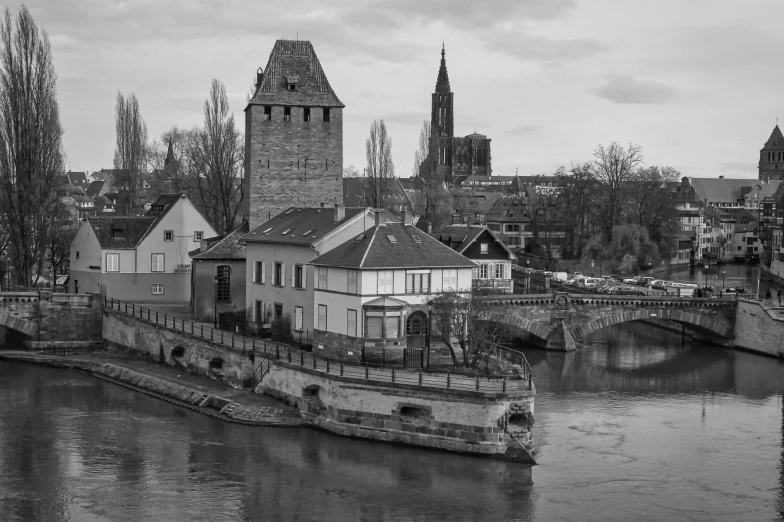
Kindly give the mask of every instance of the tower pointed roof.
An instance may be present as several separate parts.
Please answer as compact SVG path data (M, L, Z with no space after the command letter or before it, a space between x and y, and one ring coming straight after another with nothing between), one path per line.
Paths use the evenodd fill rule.
M784 136L781 131L778 125L776 125L773 130L768 140L762 150L764 151L769 150L784 150Z
M249 104L337 107L344 107L332 89L310 41L277 40L269 57L266 68L260 75L256 90Z
M167 155L164 162L164 168L165 168L170 165L174 165L175 161L176 161L174 156L172 140L170 137L168 145Z
M446 64L445 59L445 48L442 42L441 61L437 81L436 88L436 92L442 93L451 92Z

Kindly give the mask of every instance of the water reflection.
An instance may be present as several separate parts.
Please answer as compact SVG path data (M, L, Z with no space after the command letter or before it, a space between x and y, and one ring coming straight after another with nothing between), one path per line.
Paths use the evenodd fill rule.
M38 367L0 363L0 392L5 399L0 406L0 520L294 520L442 520L449 511L463 519L524 520L533 510L530 492L533 485L531 468L509 463L341 438L309 429L258 429L222 423L86 376Z

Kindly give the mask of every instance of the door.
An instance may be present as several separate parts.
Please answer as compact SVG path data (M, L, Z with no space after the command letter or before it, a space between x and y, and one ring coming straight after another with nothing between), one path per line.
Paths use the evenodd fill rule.
M427 317L422 311L418 311L411 314L406 321L406 326L407 348L420 350L426 347L427 331Z

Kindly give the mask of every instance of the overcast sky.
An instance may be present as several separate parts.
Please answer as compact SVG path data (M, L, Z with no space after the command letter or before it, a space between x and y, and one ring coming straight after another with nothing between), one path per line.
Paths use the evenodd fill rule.
M491 137L493 175L552 173L559 166L588 160L595 145L612 141L641 144L647 164L671 165L687 176L755 177L759 152L779 117L784 118L784 39L781 35L784 1L778 0L328 0L129 0L52 0L26 3L37 23L49 33L56 67L67 164L71 170L95 170L111 166L115 141L113 110L117 91L137 94L151 138L174 126L189 128L203 122L202 108L212 77L225 82L235 116L244 128L245 97L259 67L265 67L275 39L310 39L332 86L344 105L344 165L364 166L364 142L373 119L384 118L391 133L397 175L410 176L417 137L423 120L428 118L443 40L454 98L455 132L459 137L475 131Z

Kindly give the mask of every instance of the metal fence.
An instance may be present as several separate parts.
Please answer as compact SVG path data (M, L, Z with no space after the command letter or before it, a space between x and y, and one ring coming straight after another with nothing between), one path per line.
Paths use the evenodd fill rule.
M522 354L516 352L523 360L521 372L508 376L470 376L448 372L407 369L400 367L348 362L318 355L284 344L264 339L250 338L199 324L109 297L104 297L104 307L177 331L194 336L230 349L246 351L251 349L255 355L269 359L285 362L325 374L366 380L375 382L404 384L429 387L490 393L502 393L527 390L531 390L533 380L529 365Z

